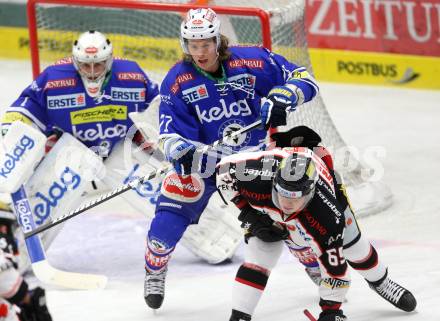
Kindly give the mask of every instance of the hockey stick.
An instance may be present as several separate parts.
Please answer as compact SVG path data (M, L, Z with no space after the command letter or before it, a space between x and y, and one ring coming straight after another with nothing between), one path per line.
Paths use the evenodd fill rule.
M152 172L144 176L129 182L110 192L101 196L96 199L84 204L78 208L56 218L49 223L40 225L40 226L25 232L25 237L28 238L32 237L65 221L70 219L90 209L115 197L129 190L134 189L145 182L163 174L169 171L173 167L170 165L167 166ZM240 135L248 132L260 126L261 124L261 119L251 124L236 131L232 131L210 145L206 145L198 151L205 153L209 148L213 149L222 144L224 144L225 140L234 138Z
M311 313L308 309L306 309L302 312L309 318L310 321L317 321L316 319Z
M33 271L37 278L44 283L68 288L86 290L104 288L107 282L107 277L101 275L85 274L63 271L55 268L51 266L46 257L44 249L39 236L35 235L34 236L26 237L25 242ZM18 221L24 233L35 228L35 223L32 215L31 208L24 189L22 185L19 190L11 194L15 213Z

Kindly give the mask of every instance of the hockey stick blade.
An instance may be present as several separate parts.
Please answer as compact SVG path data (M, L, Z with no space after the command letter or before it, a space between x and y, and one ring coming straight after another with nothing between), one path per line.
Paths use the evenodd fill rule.
M59 270L51 266L47 259L40 237L36 235L25 239L25 243L33 271L35 275L41 282L52 285L69 288L85 290L103 288L107 282L107 278L101 275L83 274ZM14 206L13 209L19 223L23 232L29 229L35 229L35 223L32 214L30 205L23 185L15 192L11 194L12 201Z
M317 321L316 319L311 313L308 309L305 309L303 312L308 318L311 321Z
M119 195L127 191L135 188L146 181L150 180L167 172L171 169L171 164L158 170L152 171L147 175L123 185L116 189L95 199L66 214L60 216L54 219L50 222L39 226L25 233L25 238L29 238L49 229L86 211ZM231 139L248 132L260 126L262 122L259 120L251 124L236 131L233 131L224 136L210 145L206 145L200 149L201 152L205 152L210 148L215 148L224 143L226 139Z
M32 268L35 275L38 279L44 283L48 284L72 289L83 290L90 290L101 289L105 288L107 281L107 277L103 275L87 274L72 272L63 271L55 268L51 266L47 260L43 260L32 264Z

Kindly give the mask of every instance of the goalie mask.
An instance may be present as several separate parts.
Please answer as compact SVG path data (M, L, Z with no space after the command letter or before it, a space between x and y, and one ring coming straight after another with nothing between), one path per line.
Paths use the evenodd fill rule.
M304 155L294 154L284 159L283 159L275 174L272 184L272 194L275 205L285 213L288 214L298 213L305 208L314 196L315 187L319 177L314 163L310 157Z
M212 9L208 8L209 9L193 9L189 10L184 21L182 22L181 27L181 35L180 40L182 48L185 54L189 54L187 42L189 40L205 39L209 39L215 37L217 51L220 45L220 21L216 14Z
M100 94L102 87L107 75L111 69L113 58L113 48L111 42L101 33L97 31L89 31L80 35L80 37L74 43L72 52L74 65L81 77L88 94L92 97L96 97Z

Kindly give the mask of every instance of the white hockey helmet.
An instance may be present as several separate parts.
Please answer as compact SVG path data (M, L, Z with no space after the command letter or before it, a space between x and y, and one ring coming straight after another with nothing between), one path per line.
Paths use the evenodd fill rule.
M81 34L78 39L74 42L72 51L74 66L81 76L85 87L89 95L93 97L98 96L107 74L111 69L113 58L113 48L111 42L102 33L92 30Z
M215 37L216 45L218 50L220 43L220 21L216 13L212 9L208 8L207 9L203 8L204 9L190 9L187 13L186 17L181 25L181 35L180 40L182 48L185 54L189 54L187 43L188 42L184 40L199 39L207 39Z

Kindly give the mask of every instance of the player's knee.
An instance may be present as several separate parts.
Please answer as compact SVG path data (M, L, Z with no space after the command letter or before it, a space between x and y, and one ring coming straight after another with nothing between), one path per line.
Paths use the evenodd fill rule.
M241 283L246 285L260 290L264 290L268 280L270 274L270 270L260 266L253 264L245 262L240 267L237 272L236 278L236 282Z
M154 219L152 220L148 234L148 239L157 239L161 240L167 244L174 246L177 244L183 235L187 228L191 223L189 218L179 214L169 211L161 210L156 212Z
M276 264L282 252L284 245L284 241L272 242L265 242L255 237L251 237L247 245L245 261L251 264L262 267L270 271Z
M358 241L347 248L344 248L343 252L350 265L355 269L365 270L370 268L376 265L378 261L378 255L375 249L368 241L365 237L361 237Z

